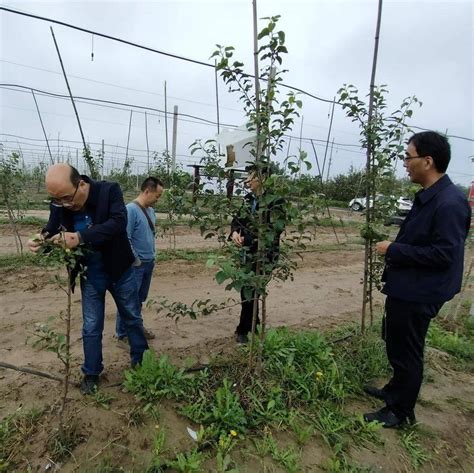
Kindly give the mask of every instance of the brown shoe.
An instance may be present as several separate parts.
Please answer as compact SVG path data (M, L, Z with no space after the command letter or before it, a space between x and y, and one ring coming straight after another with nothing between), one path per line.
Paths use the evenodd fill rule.
M149 340L155 339L156 338L155 334L144 327L143 326L143 331L146 339Z

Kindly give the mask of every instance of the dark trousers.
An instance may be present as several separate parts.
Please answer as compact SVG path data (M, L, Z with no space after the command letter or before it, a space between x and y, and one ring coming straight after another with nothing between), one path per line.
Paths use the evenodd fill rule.
M244 287L241 291L241 309L240 322L236 329L237 334L247 335L251 331L252 327L253 310L254 304L254 299L258 298L256 291L252 291L252 287ZM256 324L257 326L260 322L258 315L258 299L257 302L257 317Z
M398 416L403 418L412 415L421 386L423 375L423 356L425 340L430 321L436 316L443 304L433 304L410 302L388 296L385 305L386 314L384 324L387 356L393 370L393 376L384 388L386 395L386 403L394 412Z

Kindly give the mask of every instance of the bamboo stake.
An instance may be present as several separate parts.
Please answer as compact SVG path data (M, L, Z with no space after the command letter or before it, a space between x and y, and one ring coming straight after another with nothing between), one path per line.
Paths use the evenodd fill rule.
M220 132L220 120L219 99L218 81L217 66L217 61L215 60L214 74L215 76L215 85L216 105L217 130L218 135ZM220 155L220 144L218 145L219 153Z
M76 106L71 90L63 63L57 42L54 33L52 26L50 29L59 59L61 67L66 84L68 91L74 110L79 128L81 136L83 142L84 150L88 149L87 148L81 124Z
M131 127L132 122L133 110L130 110L130 114L128 132L127 143L126 150L125 163L129 162L128 161L129 142L130 141Z
M327 139L326 144L325 151L322 168L321 182L323 182L323 178L325 169L326 161L329 145L330 137L332 129L333 120L335 107L336 99L336 97L334 97L334 101L333 101L331 113L330 118L330 122L329 126Z
M148 134L147 117L147 113L145 110L145 132L147 151L147 172L149 175L150 171L150 164L149 145Z
M324 200L327 212L330 219L331 224L337 243L340 244L339 238L334 224L327 199L325 195L324 196ZM321 183L323 183L322 177L321 170L318 159L316 150L314 145L313 140L310 140L311 143L315 154L316 163L317 163L318 170L320 173Z
M167 159L168 157L169 152L168 133L168 123L167 102L167 84L165 80L164 83L164 95L165 115L165 137L166 149ZM168 172L169 174L169 169Z
M255 94L256 131L256 144L255 155L256 163L260 162L261 139L260 134L261 129L260 116L261 111L260 98L259 70L258 51L258 39L257 16L257 0L252 0L253 14L253 35L254 57L254 72ZM255 333L259 298L257 293L254 296L251 335L251 340L249 354L249 369L252 370L253 366L255 339ZM257 276L260 275L260 263L259 258L262 252L261 243L261 239L258 237L257 259L255 272ZM261 226L262 220L262 211L259 214L259 227ZM258 176L261 180L261 173L258 169Z
M361 315L361 331L365 331L366 312L367 308L367 302L370 302L371 314L371 319L373 318L372 295L373 282L371 275L373 265L372 242L368 237L365 241L364 269L363 290L363 299ZM366 132L371 133L370 129L372 124L374 103L374 98L375 80L377 61L379 41L382 11L383 0L379 0L378 7L375 41L371 76L367 128ZM373 210L370 206L370 200L373 193L372 177L373 171L373 153L370 136L367 140L366 167L367 180L366 187L366 225L369 227L373 220Z
M48 138L46 133L41 114L39 108L34 91L32 90L31 90L34 100L39 118L45 139L51 162L51 164L54 164L54 161L50 147Z

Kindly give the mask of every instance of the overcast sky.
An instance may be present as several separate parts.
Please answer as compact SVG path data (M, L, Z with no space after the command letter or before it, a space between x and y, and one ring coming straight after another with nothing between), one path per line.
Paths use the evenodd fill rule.
M394 110L406 96L415 95L424 103L415 111L411 124L473 139L473 1L384 1L376 82L390 87L389 105ZM89 1L22 2L6 0L3 6L62 21L182 56L207 62L217 43L236 47L236 56L245 63L246 70L252 72L252 1L145 1L141 2ZM57 25L53 26L74 95L135 104L164 110L164 82L167 81L168 111L178 104L179 112L216 121L214 70L138 49ZM278 27L286 32L288 53L283 66L289 70L283 81L319 96L331 99L343 83L353 83L364 94L368 92L373 51L377 0L365 1L280 1L258 1L258 16L282 15ZM68 94L49 29L50 23L0 11L1 42L0 83L31 87L60 94ZM43 136L31 92L0 88L0 139L7 151L20 145L26 159L43 160L45 149ZM125 156L130 108L106 108L78 102L78 108L87 142L95 143L105 142L107 163L118 167ZM54 155L70 156L75 161L75 148L80 148L80 136L70 101L36 95L47 133L51 140ZM327 139L330 105L302 95L304 101L302 136L319 140ZM178 160L185 165L197 161L190 155L188 147L197 138L213 138L217 127L181 116L178 125ZM451 137L453 157L448 172L455 181L467 185L471 182L473 142ZM129 153L142 170L146 164L145 115L136 109L133 114ZM235 96L229 94L223 83L219 81L220 123L239 125L244 123L242 108ZM361 167L365 160L361 149L340 145L334 148L331 175L346 171L350 166ZM337 106L331 138L338 144L358 144L358 130ZM162 113L147 113L150 150L165 150L165 125ZM300 136L301 120L295 123L293 135ZM302 142L311 159L314 155L309 143ZM317 150L320 157L324 156L324 144L318 143ZM291 152L297 152L298 140L292 139ZM168 120L170 148L172 120ZM100 146L92 143L94 152Z

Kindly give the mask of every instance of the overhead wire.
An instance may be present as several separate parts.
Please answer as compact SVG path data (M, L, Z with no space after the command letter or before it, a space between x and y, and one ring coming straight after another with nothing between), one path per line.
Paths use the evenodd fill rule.
M104 108L117 108L110 105L118 105L127 108L121 108L120 110L128 111L132 108L140 110L148 110L164 114L164 110L153 107L134 104L101 99L79 96L73 96L78 103L84 103L95 102L89 105L103 104ZM18 84L0 83L0 87L9 90L15 90L15 88L24 89L29 91L32 90L41 95L48 96L60 99L68 100L68 96L47 91ZM196 123L203 122L210 125L216 126L217 122L213 120L189 114L178 112L181 121L187 121L191 123ZM335 142L334 145L341 147L350 147L361 148L360 144L342 143ZM302 137L303 141L310 143L310 140L326 143L326 140L316 138ZM225 123L221 123L221 126L228 128L238 128L238 125ZM197 122L181 118L182 117L192 118L199 121ZM297 138L294 136L286 134L284 136L288 138ZM157 115L149 114L153 116Z
M60 25L69 28L100 37L158 54L210 68L215 69L215 64L208 63L194 59L156 49L117 37L81 27L68 23L50 18L25 12L2 6L0 6L0 10L27 17ZM316 100L328 103L339 103L332 100L321 97L294 86L280 82L279 85L285 88L299 92ZM256 78L251 74L245 74L246 77ZM267 81L266 77L261 77L258 79Z
M143 45L114 36L81 27L65 22L51 18L33 14L25 11L16 10L5 6L0 6L0 11L2 11L27 17L60 25L72 29L96 36L100 37L141 49L176 59L215 69L215 64L208 63L176 54L170 53ZM338 101L324 98L316 95L298 87L280 82L279 83L281 86L301 93L322 102L333 104L341 105ZM446 135L449 137L474 142L474 139L457 135ZM416 126L410 126L415 129L426 130L428 129ZM251 74L245 74L246 77L254 78L255 76ZM259 79L266 81L264 76Z

